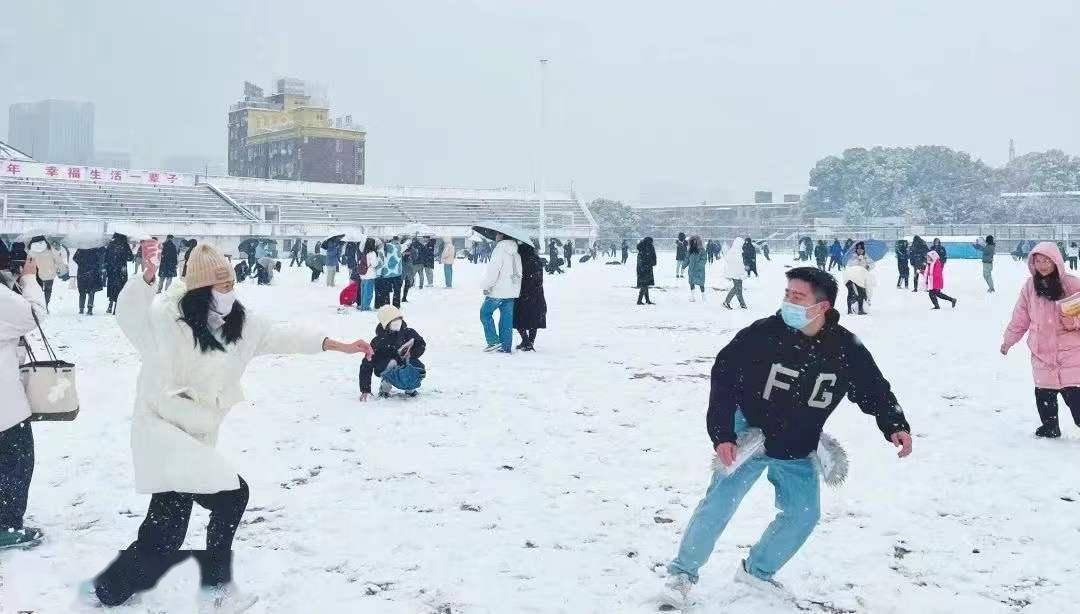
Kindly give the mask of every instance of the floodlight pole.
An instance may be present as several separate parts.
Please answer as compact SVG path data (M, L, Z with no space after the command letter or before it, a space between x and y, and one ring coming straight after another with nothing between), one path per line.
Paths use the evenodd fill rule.
M545 182L545 170L544 166L545 160L546 144L546 75L547 59L541 57L539 61L540 67L540 108L538 148L537 160L539 173L539 240L542 252L546 248L546 205Z

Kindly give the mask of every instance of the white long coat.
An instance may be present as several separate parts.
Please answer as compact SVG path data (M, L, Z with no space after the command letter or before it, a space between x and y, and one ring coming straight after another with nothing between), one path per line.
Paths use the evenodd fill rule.
M239 381L249 362L256 356L270 354L319 353L325 336L292 325L273 323L247 312L241 340L225 345L225 351L202 352L195 344L190 327L181 321L178 302L186 290L182 283L174 283L169 291L155 299L156 285L149 285L138 275L127 283L119 295L117 321L122 331L140 354L142 362L138 378L131 434L136 489L138 493L179 492L204 494L240 488L237 472L215 448L221 422L230 409L245 398Z
M44 293L33 275L21 277L22 296L0 283L0 431L6 430L30 417L31 411L20 376L19 368L25 358L25 352L18 344L20 337L33 331L36 327L34 313L40 322L46 318ZM47 360L44 349L38 344L38 360Z

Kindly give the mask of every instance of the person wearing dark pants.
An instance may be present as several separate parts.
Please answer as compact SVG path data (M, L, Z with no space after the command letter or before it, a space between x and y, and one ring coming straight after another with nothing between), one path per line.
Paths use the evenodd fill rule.
M185 560L190 553L180 551L186 535L194 502L210 512L206 533L206 550L195 554L200 570L200 584L205 588L217 587L229 584L232 580L232 543L249 498L248 485L239 475L240 488L209 494L182 493L173 491L153 494L146 516L139 529L137 540L126 549L93 581L95 592L101 603L107 606L120 605L137 593L150 589L175 565Z
M733 286L729 291L728 295L727 295L723 304L725 308L731 309L731 302L733 298L737 298L741 308L746 309L747 307L743 296L742 287L743 279L731 279Z
M940 309L939 299L950 301L954 309L958 300L947 295L942 292L944 284L943 263L936 251L930 250L927 255L927 264L925 270L925 282L930 300L933 305L932 309Z
M34 543L42 537L39 529L24 527L23 520L27 507L30 484L33 476L35 459L33 434L29 419L0 432L0 549Z
M91 249L80 249L75 252L73 259L78 266L77 275L77 286L79 293L79 314L93 315L94 301L95 295L104 287L102 271L105 251L104 247Z
M1055 438L1060 436L1060 428L1058 418L1058 403L1057 398L1059 393L1069 408L1075 423L1080 427L1080 387L1073 386L1060 389L1035 388L1035 395L1038 413L1040 418L1042 434L1039 436Z
M867 299L867 293L865 288L849 280L845 283L847 290L847 314L853 314L852 306L857 303L859 315L865 315L864 307L864 303Z
M648 304L653 304L649 295L649 289L655 282L653 269L658 264L652 237L644 237L637 245L636 286L639 290L637 305Z

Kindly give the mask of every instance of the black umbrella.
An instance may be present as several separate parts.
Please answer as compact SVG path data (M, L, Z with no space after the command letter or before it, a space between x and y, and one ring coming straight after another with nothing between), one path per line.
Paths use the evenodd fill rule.
M477 225L472 227L474 231L486 238L495 241L497 234L501 234L512 239L523 242L530 242L531 234L522 229L515 226L504 224L491 224L484 226Z

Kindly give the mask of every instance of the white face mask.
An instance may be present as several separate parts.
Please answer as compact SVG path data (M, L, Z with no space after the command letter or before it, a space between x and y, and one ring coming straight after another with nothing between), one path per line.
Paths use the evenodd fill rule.
M227 316L231 311L236 299L234 290L223 293L212 289L212 294L213 300L212 309L223 316Z
M403 322L400 318L391 322L388 326L390 330L396 332L400 330L402 326Z

